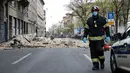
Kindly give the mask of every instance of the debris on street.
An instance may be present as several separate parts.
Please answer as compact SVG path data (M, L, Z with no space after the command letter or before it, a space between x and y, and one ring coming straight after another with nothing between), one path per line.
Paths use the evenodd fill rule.
M35 37L35 35L19 35L21 36L17 36L8 42L7 42L0 44L0 48L4 49L9 48L15 48L13 47L22 48L26 47L31 48L42 48L40 47L45 48L84 48L88 46L88 43L83 43L82 40L75 39L69 38L55 38L49 37L51 38L41 37Z

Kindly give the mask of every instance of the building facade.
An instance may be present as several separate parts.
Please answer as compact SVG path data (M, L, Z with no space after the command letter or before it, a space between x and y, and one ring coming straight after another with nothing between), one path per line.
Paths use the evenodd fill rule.
M0 22L1 20L0 24L1 28L0 29L0 42L6 41L12 39L13 36L21 35L30 34L35 34L37 32L41 32L39 33L43 35L45 34L46 27L45 26L46 23L45 20L45 11L43 7L45 3L44 2L43 0L2 0L2 2L0 4ZM38 26L39 27L43 29L38 29L38 31L37 30ZM42 32L44 33L41 33Z
M66 13L66 16L64 16L62 21L64 25L64 27L68 27L67 26L72 24L73 20L73 15L70 13Z
M71 13L66 13L66 16L64 16L61 22L61 26L63 29L63 34L69 34L73 34L73 26L74 28L73 19L73 14ZM69 32L70 33L68 33L68 32Z
M46 13L44 9L44 4L45 4L43 0L37 0L37 27L36 25L37 29L36 27L37 32L37 36L40 37L44 37L45 36L46 28L45 29L46 25Z
M30 33L30 31L28 29L29 22L28 19L29 18L28 13L28 9L29 1L25 1L21 0L20 1L14 0L15 1L10 1L8 4L8 13L7 11L8 15L8 20L7 18L8 21L7 26L7 30L8 34L7 32L7 38L10 39L14 36L26 34ZM27 3L26 7L24 4L26 4Z
M0 0L0 42L4 42L5 40L5 32L6 34L5 29L5 23L3 22L6 22L7 17L6 19L6 13L3 13L7 10L4 8L8 5L7 4L6 0Z

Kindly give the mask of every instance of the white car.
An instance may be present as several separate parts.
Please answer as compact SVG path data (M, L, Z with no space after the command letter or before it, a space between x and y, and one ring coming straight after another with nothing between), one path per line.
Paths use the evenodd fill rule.
M115 73L122 69L128 72L130 72L130 27L128 27L121 37L120 40L113 44L112 46L110 58L110 65L112 73Z
M130 26L130 22L127 22L127 27L129 27Z

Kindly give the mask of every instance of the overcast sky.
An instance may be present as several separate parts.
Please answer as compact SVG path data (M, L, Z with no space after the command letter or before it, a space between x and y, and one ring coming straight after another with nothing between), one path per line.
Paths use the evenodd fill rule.
M70 0L43 0L45 1L45 5L44 9L46 10L46 24L47 22L46 27L48 31L48 28L52 26L52 25L57 23L62 20L62 17L65 16L66 13L69 12L65 6L65 5L69 4ZM96 1L94 0L89 0L92 1Z
M66 8L65 7L66 4L69 4L70 0L45 0L45 5L44 9L46 9L46 20L47 24L46 25L48 31L48 28L52 26L52 24L58 23L60 20L61 22L63 15L64 17L67 12L68 12Z

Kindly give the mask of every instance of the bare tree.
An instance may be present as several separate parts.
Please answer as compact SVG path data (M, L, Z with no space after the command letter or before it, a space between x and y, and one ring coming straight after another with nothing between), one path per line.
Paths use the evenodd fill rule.
M92 4L91 3L87 3L87 0L86 1L85 3L83 0L73 0L75 1L71 2L70 3L68 6L68 8L74 12L74 16L77 16L79 18L83 25L87 24L86 23L86 19L87 19L89 15L91 10L90 9L92 8L90 8Z
M126 25L128 21L129 12L130 8L130 0L125 0L124 6L122 7L123 17L124 22L123 20L124 24L126 30Z
M113 3L115 8L115 15L116 15L115 20L116 30L116 34L118 31L118 24L119 16L121 15L119 15L124 4L125 0L112 0Z
M113 9L113 5L111 0L96 0L96 3L95 4L99 6L100 10L100 14L105 17L106 15L107 17L107 12L110 11L114 10Z

